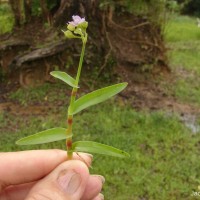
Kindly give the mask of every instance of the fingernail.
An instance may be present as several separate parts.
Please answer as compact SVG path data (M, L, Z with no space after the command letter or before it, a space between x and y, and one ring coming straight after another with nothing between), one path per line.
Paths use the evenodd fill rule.
M92 154L84 153L89 157L90 157L91 160L93 160L93 155Z
M103 176L99 175L93 175L99 178L104 185L105 182L105 178Z
M104 200L104 195L100 193L99 192L99 196L101 200Z
M65 170L63 171L59 174L58 181L58 183L63 191L69 194L71 194L75 193L78 189L81 183L81 178L80 174L79 174L74 171L70 170L70 171Z

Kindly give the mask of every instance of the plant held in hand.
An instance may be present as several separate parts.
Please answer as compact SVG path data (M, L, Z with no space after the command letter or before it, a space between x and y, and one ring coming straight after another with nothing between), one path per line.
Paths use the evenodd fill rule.
M67 129L58 127L56 128L49 129L21 139L16 142L16 144L21 145L26 145L39 144L51 142L66 139L66 144L68 156L70 158L73 152L80 152L97 153L102 154L119 157L127 157L130 155L123 151L113 147L99 143L91 141L82 141L72 142L72 131L73 119L74 115L86 108L93 105L100 103L106 100L120 92L127 86L127 83L121 83L113 85L100 89L94 91L83 96L76 100L76 97L79 86L79 82L82 66L87 38L88 36L86 30L88 26L88 22L84 20L86 19L78 16L72 16L73 21L69 22L67 26L67 30L63 32L67 38L77 38L82 40L82 47L77 74L75 79L66 73L59 71L53 71L49 74L63 81L69 85L73 88L71 93L70 102L68 109L67 125Z

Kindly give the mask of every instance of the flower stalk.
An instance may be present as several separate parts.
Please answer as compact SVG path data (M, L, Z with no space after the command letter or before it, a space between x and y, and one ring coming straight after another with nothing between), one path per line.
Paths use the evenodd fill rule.
M75 82L76 87L73 87L71 94L69 107L68 107L67 126L67 133L66 131L67 136L72 135L73 115L72 113L73 113L74 102L75 102L78 89L78 86L80 78L82 67L85 52L85 48L87 40L87 36L86 29L87 27L83 29L81 25L81 24L85 23L85 19L83 18L82 17L79 21L76 17L73 22L69 22L68 29L70 29L66 31L70 31L70 35L73 35L78 33L80 36L79 35L78 37L82 39L82 48L79 63L76 77ZM70 138L66 139L67 154L69 159L73 158L72 157L72 136ZM77 37L77 36L76 34L75 37Z

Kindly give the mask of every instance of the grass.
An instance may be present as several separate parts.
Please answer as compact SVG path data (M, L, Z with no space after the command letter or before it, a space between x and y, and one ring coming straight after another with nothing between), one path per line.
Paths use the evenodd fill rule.
M10 6L6 3L2 3L2 5L0 2L0 26L1 26L0 30L0 34L5 34L3 33L11 32L13 27L14 22L14 18L13 18Z
M184 126L176 116L168 115L161 112L148 113L144 112L137 112L126 106L122 107L111 101L111 102L103 104L90 108L89 111L83 112L75 118L74 135L74 140L92 140L114 146L127 151L131 154L131 159L119 159L95 155L92 172L104 175L107 179L103 192L107 199L111 199L122 200L126 199L130 200L141 199L167 199L171 200L176 199L190 199L190 195L197 187L200 183L200 165L198 161L199 155L199 148L200 134L192 135L188 129ZM0 118L1 130L0 150L5 151L28 150L26 149L39 148L43 149L50 148L60 148L65 149L65 141L35 146L15 146L15 141L20 138L36 132L57 126L65 127L66 108L62 108L56 116L50 112L48 116L33 117L17 118L6 113L2 114Z
M199 78L195 79L196 78L187 78L187 80L185 80L182 78L181 78L176 81L176 83L175 94L177 98L184 102L189 102L195 105L199 106L200 104L200 82Z
M45 101L51 103L59 100L60 101L66 101L67 94L66 93L66 85L64 84L59 83L53 84L46 83L42 85L37 87L24 89L25 88L20 88L18 89L14 92L10 93L9 98L11 100L16 101L22 105L26 106L27 105Z
M183 42L194 41L192 42L197 41L200 39L200 31L198 27L197 28L197 23L196 18L193 18L186 16L172 15L169 20L166 29L166 40L169 42L180 42L185 41Z
M176 72L177 76L175 82L173 86L174 94L180 101L197 105L200 106L200 77L199 79L200 73L200 28L197 27L196 19L191 17L183 16L174 16L169 22L166 28L166 33L165 35L168 46L170 49L169 53L170 63L172 70Z

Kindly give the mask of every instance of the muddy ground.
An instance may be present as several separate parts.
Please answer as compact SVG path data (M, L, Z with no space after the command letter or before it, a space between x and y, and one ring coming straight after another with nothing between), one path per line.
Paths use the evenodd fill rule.
M159 75L162 80L158 80L158 75L148 74L139 74L123 67L116 70L123 75L121 75L121 80L128 82L128 86L123 92L118 95L119 99L125 104L131 105L134 109L139 110L155 111L162 110L171 113L177 113L181 116L188 115L199 115L200 111L200 107L186 103L182 103L176 99L172 92L165 88L173 85L173 81L177 75L172 73L163 74ZM0 83L0 111L6 111L18 115L39 115L42 113L48 112L49 108L53 106L61 106L60 102L55 103L51 103L47 101L41 102L35 102L34 104L23 106L19 102L9 99L10 93L15 91L21 87L18 82L13 83ZM89 93L89 90L86 86L83 90Z

